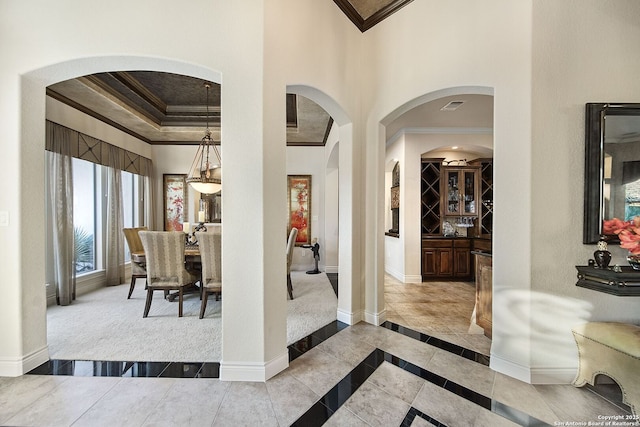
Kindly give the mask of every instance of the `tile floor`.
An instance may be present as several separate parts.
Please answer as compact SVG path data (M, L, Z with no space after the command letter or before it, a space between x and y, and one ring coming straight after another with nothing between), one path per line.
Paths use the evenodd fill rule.
M463 323L442 321L445 315L452 314L469 319L473 308L453 295L469 293L464 284L401 285L388 278L386 289L390 321L379 327L363 323L351 326L335 322L290 347L290 367L265 383L222 382L215 378L215 366L167 364L163 367L136 362L114 366L98 362L60 361L42 366L40 371L16 378L0 378L0 425L7 426L294 426L438 426L567 425L571 422L601 421L600 416L629 415L628 408L616 404L585 388L578 389L568 385L529 385L488 369L488 344L482 335L470 333ZM431 322L421 318L419 306L422 302L426 313ZM435 294L440 294L442 307L433 307Z

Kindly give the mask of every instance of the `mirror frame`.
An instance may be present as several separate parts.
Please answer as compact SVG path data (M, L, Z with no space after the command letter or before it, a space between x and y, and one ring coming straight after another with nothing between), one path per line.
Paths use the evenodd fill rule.
M585 164L584 187L584 211L583 244L593 244L597 243L602 233L602 225L604 213L603 193L604 169L604 137L605 125L604 120L606 115L627 115L640 116L640 103L587 103L585 118ZM618 241L613 238L609 241Z

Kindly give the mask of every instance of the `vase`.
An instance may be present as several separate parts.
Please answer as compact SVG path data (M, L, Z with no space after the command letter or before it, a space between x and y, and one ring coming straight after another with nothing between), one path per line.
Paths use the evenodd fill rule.
M605 240L601 239L597 245L598 250L594 251L594 256L595 262L598 268L604 269L608 268L608 266L611 260L611 253L607 249L607 244Z
M611 260L611 254L609 251L605 250L595 250L594 255L595 261L598 268L604 269L608 268L608 266Z
M627 255L627 260L630 266L635 270L640 270L640 254L631 254L631 253Z

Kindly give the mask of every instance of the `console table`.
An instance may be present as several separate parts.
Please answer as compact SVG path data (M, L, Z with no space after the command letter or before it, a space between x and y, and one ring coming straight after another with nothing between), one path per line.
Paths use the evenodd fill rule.
M603 269L592 266L576 266L578 282L577 281L576 286L610 294L618 296L640 296L640 271L634 270L628 266L620 267L622 271L616 272L609 268Z

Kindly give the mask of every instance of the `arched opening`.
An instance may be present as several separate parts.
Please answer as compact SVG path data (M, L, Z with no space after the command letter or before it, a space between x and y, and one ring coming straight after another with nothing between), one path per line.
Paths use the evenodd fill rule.
M117 70L146 70L187 75L207 81L220 82L221 73L188 64L166 60L158 60L151 58L114 58L100 58L89 61L81 59L44 68L22 76L25 96L23 100L25 114L23 114L23 139L40 142L22 146L23 153L33 161L43 162L44 144L45 92L48 85L85 75ZM43 283L45 266L41 259L33 263L25 274L24 297L38 302L29 307L30 312L27 317L31 320L23 324L24 333L42 344L39 351L30 358L24 369L28 370L49 359L46 343L46 297L44 290L32 284ZM30 243L30 247L39 250L44 250L44 220L43 209L38 203L44 199L43 176L36 176L43 180L34 183L34 190L21 208L27 212L35 212L27 221L37 225L22 234ZM334 117L346 117L333 102L327 102L326 97L319 92L319 101L329 104L328 110L335 109ZM26 108L32 102L41 105L43 108ZM341 127L347 129L345 140L350 141L349 125ZM350 313L353 311L349 305L344 311ZM347 279L344 288L349 289ZM193 158L191 151L188 158Z
M341 233L340 228L345 227L350 230L354 220L353 215L353 197L354 185L351 153L353 149L351 120L341 106L324 92L312 87L301 85L289 85L286 92L304 96L312 100L325 110L334 119L334 125L325 152L326 163L325 178L325 193L324 198L326 218L325 229L325 255L332 268L331 274L338 273L339 282L338 293L338 320L350 324L357 323L360 319L359 298L354 297L359 279L351 265L351 261L354 248L354 242L350 233ZM332 229L327 233L328 227Z
M488 208L493 189L482 188L482 161L493 161L493 97L491 88L473 87L457 87L429 93L409 101L382 120L386 134L384 159L385 171L384 197L385 205L385 243L384 247L386 319L424 333L447 337L452 341L489 355L491 341L482 339L483 330L475 324L475 273L474 242L491 245L492 213ZM449 180L454 178L467 185L467 195L457 194L451 198L464 197L464 209L456 210L448 202ZM392 193L395 189L399 196L399 233L391 231L393 208ZM400 171L399 189L394 188L390 174L397 161ZM492 168L486 168L486 183L492 184Z
M46 344L46 297L44 285L45 267L44 257L34 257L33 253L45 253L45 215L43 207L44 193L44 154L46 106L46 89L49 85L80 76L114 70L152 70L187 75L215 82L221 82L221 74L216 71L191 64L164 59L144 57L115 57L85 58L52 65L25 74L21 77L22 95L21 133L20 138L23 142L19 148L27 169L41 172L29 175L28 182L23 182L24 188L30 188L29 197L22 198L20 210L25 213L20 231L25 240L30 242L29 246L22 248L21 258L31 260L28 266L22 266L22 300L31 302L23 316L22 327L22 334L36 351L31 353L21 369L26 371L48 360L48 350Z

